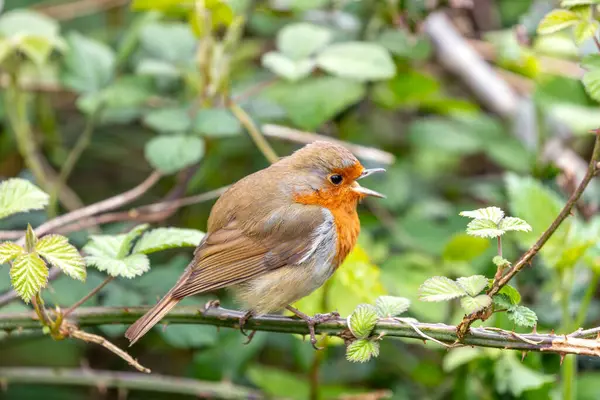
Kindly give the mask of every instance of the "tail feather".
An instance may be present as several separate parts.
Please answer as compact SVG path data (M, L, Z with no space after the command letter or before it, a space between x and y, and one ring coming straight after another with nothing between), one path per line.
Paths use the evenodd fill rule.
M180 299L174 298L169 292L156 305L129 327L124 336L130 340L130 346L132 345L150 330L155 325L173 308L179 303Z

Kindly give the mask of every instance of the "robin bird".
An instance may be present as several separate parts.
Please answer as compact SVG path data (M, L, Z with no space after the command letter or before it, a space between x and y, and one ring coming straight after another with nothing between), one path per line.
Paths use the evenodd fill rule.
M308 323L312 343L316 348L315 325L340 315L334 313L310 317L290 305L322 286L341 264L355 245L360 229L357 207L358 202L366 196L385 197L379 193L361 186L357 181L383 169L365 169L353 154L343 146L324 141L316 141L281 159L267 168L247 176L233 185L217 200L209 216L207 233L194 252L194 257L172 289L150 310L130 327L125 335L133 344L153 327L184 297L228 287L247 312L240 320L240 330L248 318L287 308Z

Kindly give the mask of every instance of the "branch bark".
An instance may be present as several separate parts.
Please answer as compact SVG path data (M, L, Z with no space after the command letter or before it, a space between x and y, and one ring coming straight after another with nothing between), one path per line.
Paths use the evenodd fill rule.
M600 341L595 339L600 329L596 328L585 331L580 330L568 335L542 334L535 332L527 334L520 334L495 328L471 328L471 332L462 343L458 343L457 327L452 325L421 323L388 318L380 319L372 335L383 335L387 337L398 337L422 340L433 340L446 344L447 347L472 346L563 354L575 354L600 357ZM193 307L183 306L176 308L163 319L164 324L195 324L238 329L240 317L245 313L221 308L216 309L200 310ZM82 327L109 324L127 324L132 323L148 311L149 307L90 307L77 309L69 316ZM308 335L309 331L305 322L298 319L276 315L266 315L248 320L245 327L250 330ZM25 330L40 329L40 325L33 312L0 313L0 330L17 334ZM347 325L346 319L338 319L319 324L316 328L317 333L323 333L348 339L352 337Z

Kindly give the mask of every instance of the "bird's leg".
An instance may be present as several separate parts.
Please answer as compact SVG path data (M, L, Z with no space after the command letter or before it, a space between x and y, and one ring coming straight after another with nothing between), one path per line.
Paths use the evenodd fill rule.
M247 311L239 320L239 327L240 331L244 336L248 337L249 335L245 332L244 327L245 323L252 317L252 311Z
M330 320L339 318L340 314L336 312L332 312L327 314L316 314L312 317L305 314L299 310L289 305L285 308L292 312L298 317L303 320L307 323L309 329L310 339L312 346L317 350L322 350L316 345L317 341L315 327L318 324L326 322Z

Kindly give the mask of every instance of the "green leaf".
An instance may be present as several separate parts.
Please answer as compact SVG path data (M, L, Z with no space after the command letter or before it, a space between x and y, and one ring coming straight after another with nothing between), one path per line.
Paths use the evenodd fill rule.
M428 59L432 52L432 46L428 39L417 37L411 37L407 31L396 29L388 29L383 32L376 41L395 55L407 59L419 61Z
M354 336L359 339L367 339L375 327L378 320L377 309L371 305L367 304L359 304L348 318L348 327Z
M470 211L462 211L459 215L470 218L477 219L487 219L493 221L496 225L501 221L505 214L503 210L497 207L489 207Z
M584 74L582 81L586 91L590 97L599 102L600 102L600 69L594 69L596 70L589 71Z
M300 22L286 25L277 35L277 47L283 55L292 60L299 60L307 58L323 48L332 40L332 34L330 30L310 23Z
M377 298L375 305L378 316L382 318L389 317L394 317L399 315L403 313L409 309L410 305L410 300L406 298L401 297L389 296L381 296Z
M551 34L575 25L581 18L574 12L566 10L553 10L545 16L539 24L537 30L538 34Z
M0 17L0 36L12 37L16 36L31 35L49 38L58 36L59 32L59 26L57 22L43 14L35 11L23 9L18 9L4 12Z
M122 242L117 253L117 259L122 259L131 254L136 253L135 251L132 251L132 246L137 239L149 228L149 224L140 224L131 229L128 233L124 235Z
M141 29L140 36L141 47L149 57L165 61L177 65L192 62L195 55L196 39L188 24L178 23L153 22L146 25Z
M449 300L467 295L464 289L456 282L446 277L440 276L436 276L426 280L419 288L419 299L423 301L436 302Z
M67 36L67 41L69 48L64 58L65 67L62 78L65 85L74 90L80 93L92 93L97 92L105 88L113 77L115 66L115 55L113 50L104 43L86 37L76 32L72 32Z
M477 296L488 284L488 280L485 276L479 275L475 275L468 277L461 277L457 279L457 283L462 287L469 296Z
M536 325L538 320L537 316L534 311L524 306L517 305L510 308L507 313L509 320L513 321L517 325L528 327L532 327Z
M498 227L497 223L489 219L473 219L467 226L467 234L478 237L485 238L493 238L498 237L504 234L504 231Z
M496 310L500 309L504 309L506 310L510 309L513 305L510 298L507 295L503 294L498 294L494 296L493 297L493 302Z
M20 246L15 243L9 242L5 242L0 244L0 265L11 261L18 256L24 253L25 250Z
M48 272L48 268L42 259L35 253L26 253L18 256L14 261L10 270L11 283L13 287L25 303L29 303L36 293L47 284Z
M298 83L281 82L266 89L267 96L272 100L282 106L292 122L300 128L313 131L318 129L321 125L332 119L338 114L359 101L365 96L366 92L364 84L336 77L319 77L315 78L308 78ZM335 96L330 95L335 92Z
M145 125L158 132L167 133L183 133L188 131L192 125L192 121L189 112L183 108L163 108L161 109L153 110L147 113L142 120Z
M600 25L599 21L591 20L585 20L578 23L573 30L575 38L576 43L579 44L583 43L584 41L593 37L597 32Z
M514 353L510 352L504 352L502 357L499 358L494 365L495 386L497 391L502 394L511 394L516 398L522 398L523 393L528 391L537 389L547 384L554 383L556 379L554 376L543 374L526 366L515 357Z
M125 238L124 234L119 235L90 235L90 241L83 247L82 251L87 254L93 256L117 259L118 257L118 253Z
M396 74L396 68L392 59L387 50L380 45L374 43L356 42L346 42L331 45L324 50L317 56L316 60L319 67L332 74L340 77L354 79L362 81L379 80L391 79Z
M600 4L599 0L562 0L559 7L566 8L578 6L585 5Z
M401 71L392 79L378 83L374 86L373 95L373 100L385 108L394 109L409 107L424 107L431 104L433 99L440 99L442 95L440 82L433 76L419 71L409 70L407 71Z
M181 70L177 67L172 64L163 60L159 60L150 58L147 58L142 60L137 64L136 69L136 74L143 75L148 75L158 77L178 78L181 74Z
M148 257L143 254L134 254L121 259L116 259L103 256L89 256L85 257L86 265L94 265L99 271L103 271L114 277L118 277L133 278L141 275L150 269L150 263Z
M463 233L453 236L444 248L442 256L443 259L449 261L464 261L469 262L483 254L490 246L490 242L484 238L473 237Z
M588 54L583 57L581 61L581 66L584 68L589 70L600 69L600 54Z
M242 127L239 121L228 109L222 108L207 108L205 109L200 109L197 113L193 125L193 131L207 137L218 137L235 136L242 133Z
M145 154L146 158L153 167L166 174L171 174L200 161L204 154L204 142L199 138L191 136L181 135L173 135L169 136L161 136L154 138L147 143L145 149Z
M35 247L38 241L38 239L35 233L30 224L28 224L27 227L25 235L25 251L29 253L33 252L35 251Z
M315 61L311 59L303 59L293 60L278 52L272 51L263 55L261 61L263 66L277 75L286 79L287 80L292 82L300 80L310 75L316 65Z
M451 372L455 370L461 366L469 363L474 360L484 356L483 350L479 348L465 347L461 347L449 350L444 358L443 363L443 368L444 372Z
M200 231L192 229L170 228L158 228L144 234L136 244L133 250L133 253L139 253L148 254L167 249L182 247L194 247L199 245L205 234Z
M86 278L85 262L83 258L75 247L69 243L66 237L59 235L47 235L38 240L35 246L35 251L45 259L49 264L58 268L70 277L84 282Z
M26 180L18 178L14 178L3 181L0 185L0 219L13 214L34 210L42 209L46 207L49 200L49 196L33 184Z
M492 298L486 294L482 294L475 297L468 296L461 298L461 306L465 312L469 314L475 312L479 311L491 305L492 303Z
M521 300L521 296L517 289L509 285L505 285L498 293L503 294L509 297L510 300L513 305L519 304Z
M367 362L372 358L376 358L379 354L380 348L378 342L365 339L361 339L353 342L347 347L346 352L346 359L351 362L358 362L362 363Z
M506 259L500 256L495 256L494 258L493 256L492 262L498 267L505 267L510 265L510 262Z
M18 44L18 48L32 61L39 66L45 64L53 49L54 45L52 39L50 38L39 36L32 36L28 35L21 38Z
M513 231L530 232L532 229L530 225L525 221L519 218L513 217L506 217L500 221L499 228L504 231Z

